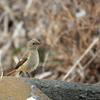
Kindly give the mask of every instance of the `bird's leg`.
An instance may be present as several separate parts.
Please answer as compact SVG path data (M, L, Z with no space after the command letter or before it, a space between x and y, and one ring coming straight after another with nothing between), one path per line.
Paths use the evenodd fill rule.
M21 71L20 71L19 75L23 72Z
M28 72L26 72L27 77L30 78L30 76Z

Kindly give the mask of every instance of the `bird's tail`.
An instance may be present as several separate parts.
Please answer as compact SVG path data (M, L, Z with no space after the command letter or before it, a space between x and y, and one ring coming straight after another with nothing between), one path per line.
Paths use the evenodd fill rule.
M6 76L8 76L14 73L17 69L14 69L14 70L7 74Z

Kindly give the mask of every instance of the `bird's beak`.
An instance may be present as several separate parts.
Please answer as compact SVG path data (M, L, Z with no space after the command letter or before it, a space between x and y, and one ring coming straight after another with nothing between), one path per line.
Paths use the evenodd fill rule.
M38 45L43 44L39 42Z

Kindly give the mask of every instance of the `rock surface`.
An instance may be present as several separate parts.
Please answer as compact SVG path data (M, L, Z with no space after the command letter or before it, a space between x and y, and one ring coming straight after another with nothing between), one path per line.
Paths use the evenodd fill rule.
M96 85L88 84L81 83L67 82L62 81L50 80L39 80L35 79L33 82L33 84L41 90L49 97L53 100L100 100L100 85Z
M79 83L74 83L61 81L51 80L41 80L35 79L29 78L31 79L26 78L16 77L3 77L2 81L0 83L0 100L29 100L26 98L29 98L33 96L33 97L36 96L36 98L40 98L35 100L50 100L48 97L50 97L51 99L52 100L100 100L100 86L98 85L94 85ZM45 94L41 93L44 92ZM46 95L48 96L47 98ZM38 88L40 89L37 89Z
M11 77L3 77L3 78L0 83L0 100L50 100L47 96L34 85L26 78Z

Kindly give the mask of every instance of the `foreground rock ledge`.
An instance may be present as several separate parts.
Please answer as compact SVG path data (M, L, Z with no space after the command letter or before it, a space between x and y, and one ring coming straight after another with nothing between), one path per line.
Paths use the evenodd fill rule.
M8 100L7 98L8 98L10 97L6 97L6 95L10 96L7 94L11 93L13 94L12 96L13 98L16 94L17 96L18 97L11 100L24 100L26 99L22 98L24 94L24 98L27 94L30 98L31 94L30 96L30 90L31 92L30 86L34 85L38 88L43 92L45 93L44 95L43 93L44 99L43 98L42 96L40 100L51 100L49 99L54 100L100 100L100 86L98 85L94 85L79 83L74 83L61 81L51 80L41 80L35 79L29 78L31 79L26 78L16 77L3 77L2 81L0 83L0 100ZM4 94L5 95L6 99L3 99L2 98L2 94ZM12 86L7 87L7 85L11 84L10 85ZM45 99L45 94L49 97L47 97ZM33 90L35 91L34 87ZM10 87L14 86L13 87L13 88ZM6 92L6 93L3 92L7 91ZM40 93L42 94L41 91ZM27 90L26 88L27 86ZM40 99L36 99L38 100ZM19 97L21 98L18 98Z
M26 78L9 77L3 77L3 78L0 83L0 100L51 100L50 98L46 96L43 92L30 82L32 81L30 80L29 80Z

